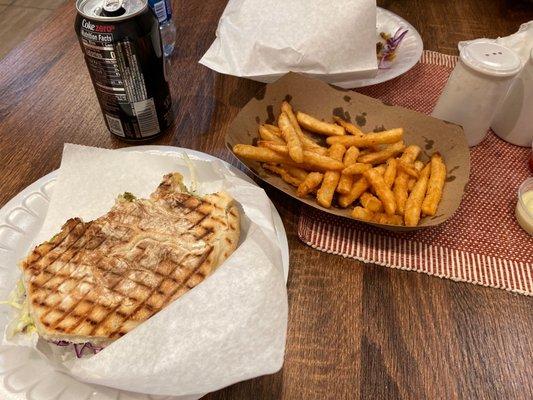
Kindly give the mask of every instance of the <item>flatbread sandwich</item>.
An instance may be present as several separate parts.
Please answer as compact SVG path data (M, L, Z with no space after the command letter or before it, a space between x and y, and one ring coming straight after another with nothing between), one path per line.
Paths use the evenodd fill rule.
M201 282L231 255L237 246L240 234L240 214L235 202L228 194L221 192L199 197L189 193L184 186L180 173L167 174L149 199L139 199L128 193L121 195L108 213L93 221L85 222L78 218L69 219L55 236L34 248L20 264L22 278L14 301L20 308L19 316L8 328L11 334L38 332L39 337L59 345L74 344L79 357L79 344L98 350L129 332Z

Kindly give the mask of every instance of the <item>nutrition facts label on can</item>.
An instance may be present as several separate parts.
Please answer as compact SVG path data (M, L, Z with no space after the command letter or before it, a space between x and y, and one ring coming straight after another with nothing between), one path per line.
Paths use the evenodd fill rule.
M134 46L129 40L112 43L112 37L106 39L105 35L97 35L110 43L99 43L88 38L82 33L81 41L84 48L86 59L100 103L104 111L108 125L111 131L119 136L146 137L159 133L160 129L155 106L152 98L148 98L144 77L140 68ZM131 122L127 123L119 118L125 113L132 118Z

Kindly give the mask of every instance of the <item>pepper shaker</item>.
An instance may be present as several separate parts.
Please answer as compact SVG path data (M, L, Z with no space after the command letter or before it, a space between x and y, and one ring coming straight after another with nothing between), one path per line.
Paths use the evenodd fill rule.
M462 126L469 146L474 146L480 143L486 135L499 104L505 95L513 79L521 69L521 61L517 54L509 48L498 44L486 42L474 42L463 47L460 53L460 58L447 83L433 111L432 116L441 119L458 124Z

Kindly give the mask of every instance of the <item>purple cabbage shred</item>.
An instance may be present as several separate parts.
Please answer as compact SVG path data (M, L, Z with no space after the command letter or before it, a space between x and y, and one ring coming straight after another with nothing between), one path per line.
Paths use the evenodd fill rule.
M63 347L68 346L72 344L75 353L77 358L81 358L85 349L88 349L94 353L92 354L96 354L99 352L104 348L102 347L96 346L88 342L83 344L72 343L67 341L61 340L59 341L52 341L55 345Z
M383 49L380 55L380 60L378 66L379 69L386 69L391 68L385 65L389 61L394 57L396 49L397 49L408 32L408 30L400 27L391 38L386 39Z

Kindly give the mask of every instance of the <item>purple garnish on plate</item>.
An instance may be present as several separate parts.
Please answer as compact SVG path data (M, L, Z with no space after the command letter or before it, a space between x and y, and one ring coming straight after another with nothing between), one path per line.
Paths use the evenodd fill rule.
M408 29L404 29L403 27L399 27L395 33L392 37L387 37L381 51L379 52L378 56L379 60L378 69L387 69L391 68L386 64L393 60L395 56L395 52L408 32Z

